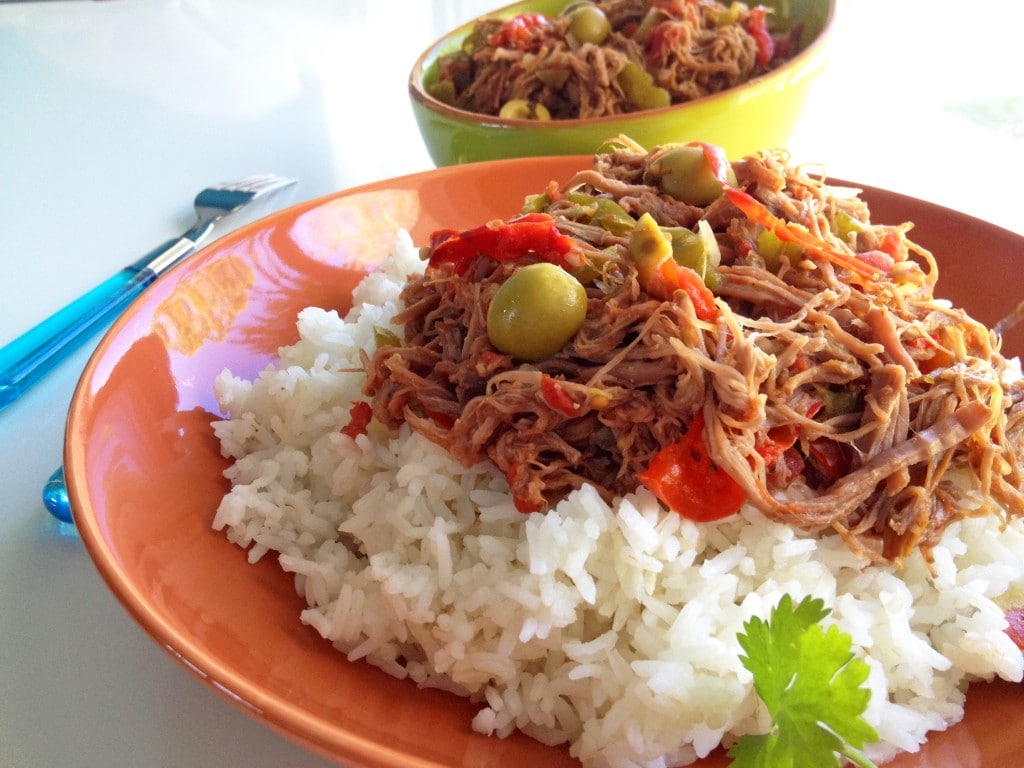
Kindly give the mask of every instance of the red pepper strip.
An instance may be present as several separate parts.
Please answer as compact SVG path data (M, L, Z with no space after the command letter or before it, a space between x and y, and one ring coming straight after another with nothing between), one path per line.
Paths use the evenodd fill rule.
M706 522L724 518L737 512L747 498L736 480L712 463L703 434L705 425L703 414L697 414L684 437L660 450L654 457L647 469L637 475L639 480L673 510L685 518L699 522Z
M901 239L895 230L890 229L885 233L879 246L879 249L891 257L895 262L905 258L904 251Z
M929 374L941 368L949 367L955 362L952 354L941 346L938 334L933 333L928 337L916 337L906 342L906 346L925 352L929 351L933 354L916 360L918 369L924 374Z
M513 504L520 513L527 514L539 511L543 505L539 502L533 502L521 497L513 495ZM524 463L517 463L510 466L506 473L506 479L509 485L514 488L516 479L519 473L525 469Z
M530 213L507 222L495 221L466 231L438 230L431 237L430 266L436 267L444 263L454 263L456 274L462 275L479 256L486 255L502 262L529 256L569 269L574 266L567 257L576 246L576 241L558 230L551 215L540 213Z
M518 497L514 497L513 500L514 505L518 512L525 514L528 514L539 511L543 506L539 503L529 501Z
M456 419L451 416L442 412L427 410L426 415L439 427L443 429L450 430L454 427Z
M852 461L849 447L845 445L826 438L818 438L808 445L808 459L828 483L832 484L849 473Z
M767 28L766 15L766 7L757 5L749 14L746 25L746 30L754 39L758 48L757 62L759 66L766 67L775 55L775 42Z
M1024 606L1018 606L1007 609L1005 613L1008 625L1005 631L1012 641L1020 648L1024 651Z
M714 300L714 295L696 272L692 269L678 264L669 257L657 264L648 266L638 262L638 274L641 285L652 296L663 301L671 301L676 290L683 290L689 297L694 306L697 317L711 323L716 322L720 314L719 309Z
M579 407L560 383L549 375L545 374L541 378L541 394L546 404L569 417L575 417L579 411Z
M769 229L781 240L794 243L823 258L866 277L873 277L879 272L889 272L894 262L872 257L868 260L861 259L859 254L848 254L830 245L803 228L795 226L771 213L765 205L744 191L727 186L725 192L734 205L742 211L747 218Z
M804 414L807 418L812 419L824 408L825 404L823 400L817 400L817 401L809 405L805 410Z
M763 436L759 434L756 441L756 449L763 459L766 465L771 465L790 448L795 444L799 435L797 428L792 425L785 425L772 428Z
M649 32L644 42L645 57L648 63L655 68L665 67L672 52L682 39L682 24L676 20L667 20L660 23Z
M689 297L694 306L697 317L711 323L715 323L720 315L720 311L714 300L714 295L694 270L684 266L676 265L676 280L679 288L683 290Z
M491 46L511 48L523 51L535 50L539 48L544 31L553 24L546 15L538 13L524 13L507 20L487 39Z
M809 369L811 364L811 359L805 354L798 354L794 361L790 366L790 371L794 373L800 373Z
M367 427L373 416L372 406L367 401L359 401L351 407L349 415L349 423L339 431L343 434L353 439L360 435L365 435L367 432Z
M892 257L887 253L882 250L870 250L857 253L857 258L861 261L876 268L877 271L887 273L891 271L895 263Z
M728 175L729 163L724 149L719 146L705 142L697 141L691 141L686 146L694 146L702 149L705 161L712 172L717 181L725 187L730 183Z

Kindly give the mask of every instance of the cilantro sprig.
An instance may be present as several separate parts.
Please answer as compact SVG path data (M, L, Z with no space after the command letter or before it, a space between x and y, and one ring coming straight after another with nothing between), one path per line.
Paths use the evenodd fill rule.
M755 616L745 624L737 639L746 655L739 658L753 675L755 688L772 717L772 725L768 733L742 736L729 751L733 768L794 768L798 766L841 766L841 756L863 768L876 768L861 751L865 744L877 740L877 731L862 718L870 697L870 691L862 686L869 674L869 666L853 654L851 637L834 626L824 629L820 622L831 612L819 598L806 597L797 605L787 593L772 611L768 622Z

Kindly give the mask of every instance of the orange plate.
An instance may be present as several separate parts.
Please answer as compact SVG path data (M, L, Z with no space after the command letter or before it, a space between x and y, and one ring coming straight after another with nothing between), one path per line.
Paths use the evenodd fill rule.
M389 250L396 228L407 228L419 244L437 227L465 228L519 211L523 197L590 164L586 157L508 160L452 167L372 184L300 204L227 236L159 280L121 317L93 355L76 391L69 418L65 456L72 507L84 544L109 587L155 642L210 686L269 726L325 756L362 768L574 766L567 750L547 748L521 735L504 740L476 735L469 729L474 707L457 697L398 681L364 663L350 663L298 619L302 603L272 558L248 567L243 551L209 528L216 506L228 485L220 474L225 465L208 423L218 415L211 382L224 367L250 378L275 358L277 347L296 340L294 317L300 308L313 304L347 310L354 282ZM913 237L937 253L944 271L939 291L992 324L1017 304L1023 237L961 214L879 189L864 189L876 222L916 221ZM1024 698L1020 687L996 682L972 687L965 723L933 737L921 753L896 760L897 766L1015 766L1024 750ZM1006 341L1012 353L1024 351L1024 333L1018 332ZM701 765L722 766L727 760L718 753Z

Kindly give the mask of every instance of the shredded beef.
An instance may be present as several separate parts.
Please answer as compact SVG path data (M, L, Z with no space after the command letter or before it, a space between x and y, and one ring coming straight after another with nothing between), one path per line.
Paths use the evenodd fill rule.
M918 547L927 550L949 523L965 513L962 497L972 490L998 501L1001 515L1024 515L1024 384L1000 352L997 334L932 295L938 272L933 257L906 237L909 226L874 225L864 201L796 168L782 152L760 152L733 163L738 186L768 210L810 233L822 244L782 258L770 268L757 236L764 230L724 196L705 207L684 206L643 181L652 154L627 141L561 187L550 185L542 203L562 231L575 237L598 268L586 283L587 313L581 329L555 354L530 364L496 350L487 339L487 308L500 285L529 259L501 261L482 253L464 274L443 263L410 280L402 295L405 339L365 359L375 418L393 429L405 422L468 464L489 460L505 474L520 510L542 510L585 483L592 483L609 501L639 488L639 476L659 452L681 440L697 416L702 415L709 455L742 489L748 501L770 517L810 530L832 528L868 557L897 560ZM586 220L573 193L616 201L635 218L647 211L665 226L711 224L721 255L715 291L717 318L699 317L695 303L681 290L665 301L647 293L628 253L628 238ZM892 267L874 274L845 266L857 258L878 259L878 246L886 247ZM833 231L844 215L857 221L849 232ZM552 402L552 385L563 400Z

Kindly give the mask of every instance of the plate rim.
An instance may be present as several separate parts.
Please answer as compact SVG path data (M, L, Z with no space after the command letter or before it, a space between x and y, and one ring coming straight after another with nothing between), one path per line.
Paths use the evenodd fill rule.
M413 766L417 768L438 768L439 763L419 758L353 732L332 727L326 719L299 709L227 667L209 668L209 656L194 639L175 626L146 599L146 593L119 561L118 554L104 535L92 510L84 465L89 448L75 439L96 395L90 392L98 368L126 327L148 302L151 294L149 289L133 301L106 333L92 353L74 390L66 422L66 437L63 450L69 496L79 534L93 564L106 585L140 628L176 661L213 690L273 730L330 759L356 760L361 765ZM268 225L318 209L339 199L366 192L418 184L421 180L466 174L493 173L512 166L552 168L551 176L575 165L589 167L592 155L557 155L545 157L509 158L425 170L361 184L295 203L228 233L209 244L167 273L157 284L165 285L211 262ZM828 176L825 183L861 190L866 196L881 195L890 197L901 206L925 206L962 220L968 219L1024 243L1023 235L951 208L902 193ZM391 762L380 762L385 752Z

